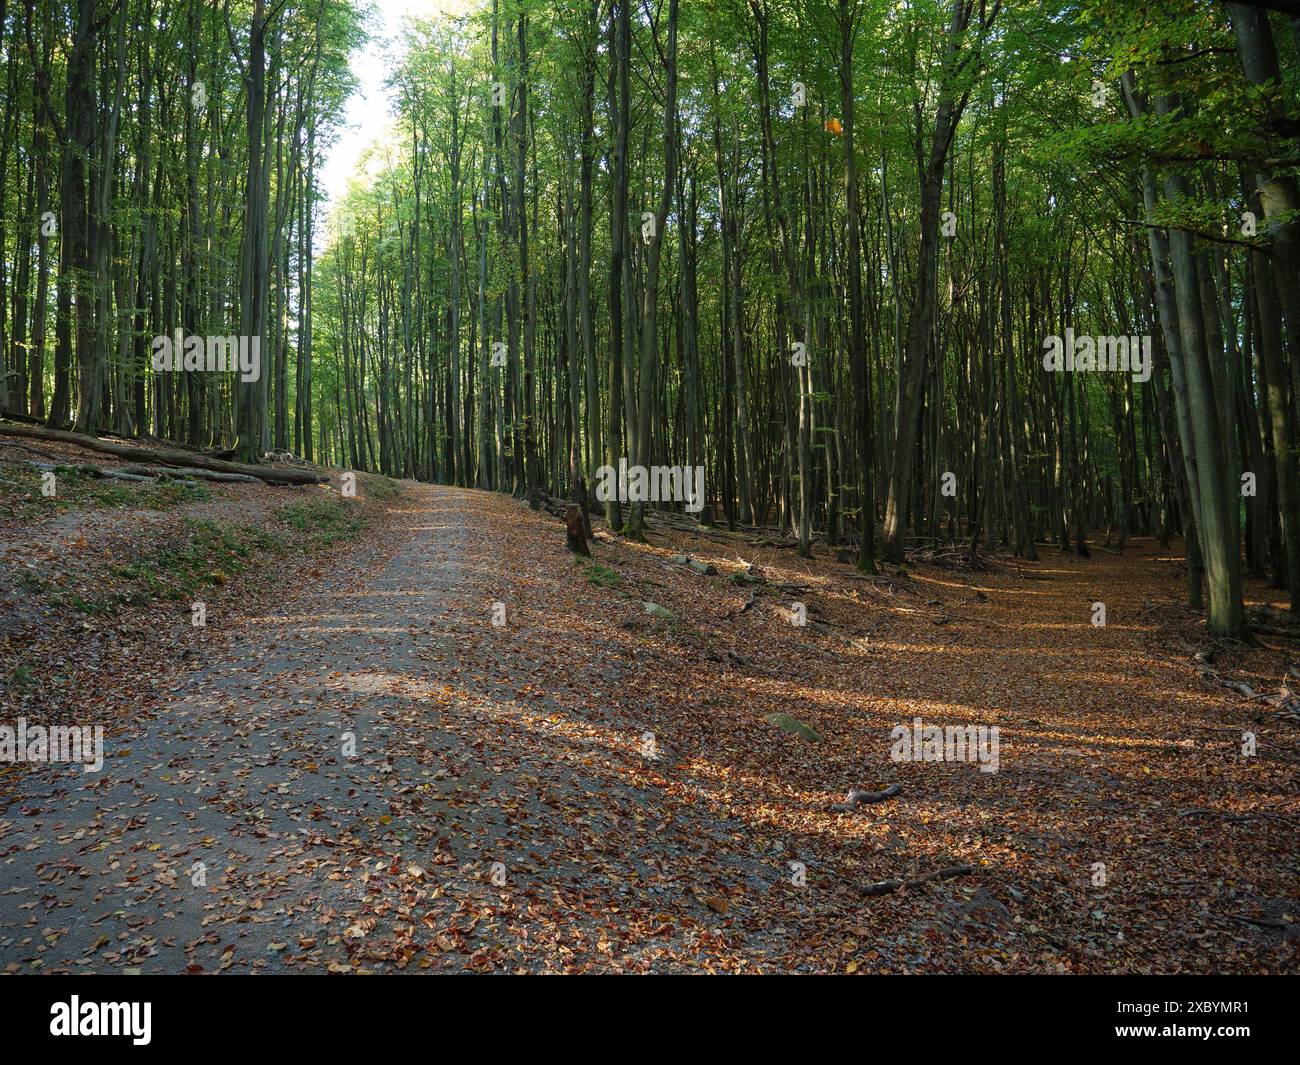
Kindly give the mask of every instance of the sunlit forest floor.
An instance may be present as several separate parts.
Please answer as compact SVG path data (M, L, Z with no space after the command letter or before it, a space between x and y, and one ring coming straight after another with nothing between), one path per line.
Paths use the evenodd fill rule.
M985 570L921 562L866 579L820 544L812 562L764 533L654 527L646 544L614 539L598 524L590 561L565 552L562 524L503 495L363 477L354 502L330 490L216 485L168 499L34 498L35 475L4 465L0 614L6 716L107 724L104 770L13 764L0 778L0 963L11 971L245 971L1284 972L1297 967L1296 823L1300 815L1300 722L1287 709L1300 642L1266 635L1255 648L1211 642L1186 607L1180 547L1133 539L1122 554L1095 541L1090 560L1043 547L1037 564L996 557ZM890 729L920 717L926 724L998 726L998 771L968 763L892 761ZM862 889L966 865L969 872L879 895ZM840 811L847 791L895 785L893 797ZM1251 603L1283 605L1282 595L1255 581ZM207 627L191 625L192 601L206 603Z

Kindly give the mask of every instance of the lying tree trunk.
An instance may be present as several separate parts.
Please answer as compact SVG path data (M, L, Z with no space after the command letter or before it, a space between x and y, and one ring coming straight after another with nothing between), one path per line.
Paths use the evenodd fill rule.
M129 465L121 468L122 472L130 474L142 474L150 477L191 478L223 483L258 483L258 477L239 473L226 473L197 468L186 468L151 465Z
M104 469L94 466L62 462L53 463L29 460L27 464L43 472L52 472L58 474L72 474L95 479L108 479L147 482L156 481L155 477L133 472L128 469Z
M582 508L577 504L568 504L565 515L567 539L567 547L574 553L590 557L585 534Z
M532 501L528 502L531 508L543 510L554 517L567 519L568 507L577 504L572 504L568 501L549 495L539 489L535 489L531 494L537 505L533 506Z
M4 416L9 419L36 426L44 426L46 421L42 418L28 415L12 411L7 411Z
M271 468L224 461L177 449L162 449L150 451L131 446L113 443L82 434L53 429L0 424L0 435L55 441L76 445L93 451L142 462L155 462L253 477L270 484L309 484L326 483L328 478L311 470Z

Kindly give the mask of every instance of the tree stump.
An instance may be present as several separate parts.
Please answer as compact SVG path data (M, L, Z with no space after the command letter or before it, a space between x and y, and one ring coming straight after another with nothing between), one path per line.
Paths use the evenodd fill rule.
M590 557L584 526L582 508L577 504L569 503L566 508L565 513L567 544L570 551L581 555Z
M587 491L585 478L578 474L574 483L574 499L581 508L584 535L587 540L594 539L587 503Z

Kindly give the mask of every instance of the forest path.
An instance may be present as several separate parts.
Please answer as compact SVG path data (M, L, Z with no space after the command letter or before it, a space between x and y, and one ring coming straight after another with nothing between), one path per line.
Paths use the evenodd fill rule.
M32 773L0 822L0 963L15 971L233 971L406 966L420 948L415 965L464 968L501 961L502 941L532 934L532 951L545 942L543 923L500 929L515 913L537 908L539 886L574 946L603 938L581 910L603 892L591 879L603 880L615 899L630 889L601 873L601 854L647 868L656 856L588 833L579 821L638 824L645 818L636 788L598 780L582 764L601 737L587 724L566 721L541 691L514 692L537 663L526 661L529 625L493 626L493 603L513 600L512 585L525 577L498 555L506 529L490 529L491 511L519 509L509 498L410 484L394 505L397 551L385 561L365 545L329 579L292 598L279 617L250 620L196 671L176 681L170 710L124 741L109 740L102 772ZM690 826L693 847L721 840L722 826L702 820ZM466 649L488 671L462 677ZM557 944L545 964L563 966L569 952Z
M1275 920L1292 913L1294 840L1283 820L1185 819L1190 809L1296 811L1286 761L1234 757L1236 738L1214 730L1242 719L1239 699L1189 686L1187 668L1150 653L1144 600L1178 595L1175 560L1149 543L1086 561L1050 552L1035 566L980 575L917 568L917 591L862 601L848 568L778 550L753 550L772 579L755 608L739 613L748 589L725 578L742 541L654 536L652 546L599 539L592 564L568 556L559 524L503 495L408 483L384 525L320 581L198 655L199 668L168 681L168 711L109 743L103 772L32 772L0 821L0 965L14 971L329 971L1060 970L1287 967L1288 948L1237 922L1239 913ZM933 723L1000 723L1001 769L890 761L889 729L918 715ZM961 860L980 875L864 900L858 884L920 874ZM831 625L872 627L863 650L818 627L792 628L784 611L796 593ZM900 799L843 815L828 810L845 788L894 782L905 786ZM822 733L810 744L765 723L769 710L790 711ZM718 577L699 577L669 559L683 547L720 567ZM651 597L678 614L671 624L648 620L640 606ZM1107 627L1090 625L1092 601L1108 603ZM1109 883L1092 884L1094 862L1107 864Z

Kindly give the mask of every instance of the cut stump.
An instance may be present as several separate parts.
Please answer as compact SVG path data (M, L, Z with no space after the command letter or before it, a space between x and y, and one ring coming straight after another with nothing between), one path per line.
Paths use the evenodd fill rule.
M582 509L578 504L571 503L566 506L565 512L566 536L568 549L577 554L590 557Z

